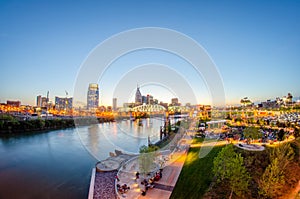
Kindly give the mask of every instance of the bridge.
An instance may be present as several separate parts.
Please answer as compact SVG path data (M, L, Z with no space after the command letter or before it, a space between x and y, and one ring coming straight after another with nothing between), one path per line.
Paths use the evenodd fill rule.
M189 112L190 110L190 108L185 106L169 106L168 109L169 112L174 112L172 113L181 112Z
M165 112L166 110L166 108L160 105L156 104L145 104L143 105L137 106L132 108L131 111L136 112L147 112L145 113L154 112Z
M129 108L131 107L124 107L119 109L118 112L133 112L150 113L164 113L162 112L176 113L180 112L182 113L186 113L192 110L188 107L184 106L169 106L167 110L164 106L163 106L156 104L144 104L135 107Z

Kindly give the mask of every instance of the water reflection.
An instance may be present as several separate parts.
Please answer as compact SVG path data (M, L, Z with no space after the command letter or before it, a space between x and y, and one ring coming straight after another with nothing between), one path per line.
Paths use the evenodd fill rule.
M159 140L159 132L160 128L163 124L163 118L155 118L149 119L139 119L135 121L125 120L120 121L111 123L105 123L92 126L87 129L83 128L78 128L78 134L79 134L83 144L92 155L99 160L106 159L110 152L114 152L115 149L120 150L127 153L138 153L140 146L148 144L148 137L152 143L153 143Z
M87 198L91 170L95 164L96 160L90 156L82 145L78 136L74 129L54 131L46 133L22 135L6 138L0 138L0 198L79 198Z
M148 144L148 135L152 143L159 139L159 130L163 123L162 118L151 118L133 122L128 120L112 123L106 123L85 127L81 127L74 129L52 131L45 133L24 134L7 138L1 137L0 140L0 198L54 198L58 199L69 198L76 199L87 198L91 171L97 161L108 157L109 153L117 149L130 153L137 153L140 146Z

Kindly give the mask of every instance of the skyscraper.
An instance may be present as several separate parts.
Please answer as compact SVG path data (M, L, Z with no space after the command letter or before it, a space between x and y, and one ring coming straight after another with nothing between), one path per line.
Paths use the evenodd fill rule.
M47 97L44 97L40 95L38 95L37 98L36 106L39 107L47 107L48 103L48 101L49 101Z
M147 96L142 96L142 102L143 104L147 104Z
M90 84L89 85L87 96L87 109L91 109L98 108L99 104L99 89L98 84L92 83Z
M135 103L138 104L142 104L142 95L140 91L139 86L137 86L137 88L135 96Z
M70 98L64 97L59 97L55 96L55 109L58 110L71 110L72 108L73 103L73 99L71 96Z
M147 97L147 104L153 104L154 100L152 95L148 94Z
M41 100L41 107L47 107L47 105L48 101L46 97L42 97Z
M113 111L115 111L117 110L117 98L113 98L113 107L112 105Z
M37 98L36 106L39 107L43 106L42 105L42 96L40 95L38 95Z

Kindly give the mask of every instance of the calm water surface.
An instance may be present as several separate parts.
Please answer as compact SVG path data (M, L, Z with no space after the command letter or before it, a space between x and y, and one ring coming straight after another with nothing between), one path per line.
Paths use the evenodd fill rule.
M120 122L100 124L87 127L82 127L71 129L50 131L46 133L41 133L29 135L20 135L7 138L0 138L0 199L12 199L16 198L21 199L26 198L30 199L43 198L47 198L64 199L68 198L77 199L87 198L89 186L91 171L97 161L108 157L109 152L113 152L116 148L130 153L137 153L140 146L148 143L148 136L151 142L157 141L159 137L159 129L163 122L160 118L157 119L146 119L139 121L120 121Z

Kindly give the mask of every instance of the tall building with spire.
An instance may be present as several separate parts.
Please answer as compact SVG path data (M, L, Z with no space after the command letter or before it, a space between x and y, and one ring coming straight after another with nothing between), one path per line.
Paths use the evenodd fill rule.
M141 94L139 86L137 84L137 88L135 96L135 104L142 104L142 94Z
M99 89L98 84L92 83L90 84L89 85L87 96L87 109L93 109L98 108L99 104Z

